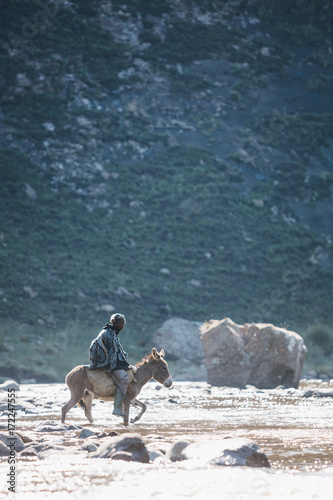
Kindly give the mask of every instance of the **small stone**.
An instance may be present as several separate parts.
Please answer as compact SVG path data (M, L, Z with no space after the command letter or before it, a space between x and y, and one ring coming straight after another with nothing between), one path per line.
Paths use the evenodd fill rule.
M79 437L79 439L84 439L91 436L96 435L94 432L88 429L83 429L80 434Z
M260 207L264 207L264 201L261 199L253 199L252 201L255 206Z
M55 130L55 125L53 123L49 122L45 122L44 124L43 122L43 126L47 131L54 132Z
M79 116L77 119L78 124L81 126L88 126L92 123L90 121L83 116Z
M113 305L109 304L105 304L101 306L97 309L99 310L109 312L111 312L115 311L115 307Z
M129 205L130 207L135 208L139 207L142 204L141 201L131 201Z
M174 462L184 460L184 458L182 454L182 452L190 443L186 441L176 441L167 451L165 457Z
M270 51L269 47L262 47L260 51L261 55L265 56L266 57L270 55Z
M161 268L159 271L159 273L168 275L169 273L170 275L170 270L166 268Z
M196 287L200 287L201 285L201 281L199 280L192 279L188 281L188 285L189 284Z
M87 444L84 444L80 449L84 451L88 451L89 453L94 452L97 450L97 446L95 444L91 443Z
M30 298L32 298L32 299L38 296L38 293L32 290L33 289L29 286L24 286L23 289L25 292L29 294Z
M36 191L28 184L27 183L25 184L26 190L25 188L26 193L30 199L36 199L37 197Z

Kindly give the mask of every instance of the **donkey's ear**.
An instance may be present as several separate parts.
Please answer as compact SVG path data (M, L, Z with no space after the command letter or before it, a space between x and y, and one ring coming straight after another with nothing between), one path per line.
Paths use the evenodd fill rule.
M160 353L159 354L160 357L164 357L165 356L165 352L164 349L161 349Z
M151 355L152 353L153 358L157 360L158 358L159 360L160 356L158 353L156 348L152 348Z

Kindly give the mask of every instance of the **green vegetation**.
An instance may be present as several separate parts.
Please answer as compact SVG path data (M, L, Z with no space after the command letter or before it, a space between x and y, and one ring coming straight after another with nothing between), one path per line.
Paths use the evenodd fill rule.
M296 219L294 202L313 205L330 199L333 179L328 160L323 151L333 138L333 114L272 112L269 102L262 114L252 113L255 105L251 94L265 91L273 75L276 80L291 57L278 33L287 31L270 0L260 10L255 1L245 8L265 22L265 32L259 28L247 37L234 20L248 2L214 2L216 23L178 21L169 2L138 0L111 2L117 23L138 22L140 47L116 41L106 21L111 12L105 13L99 2L74 1L42 17L39 3L0 0L4 17L0 24L0 64L7 69L0 80L1 101L0 196L1 223L0 236L0 314L2 320L0 366L5 364L8 376L60 379L76 363L86 363L89 344L109 317L112 307L124 313L128 320L124 341L133 362L145 355L152 332L172 315L201 321L228 316L237 322L266 321L281 325L287 322L294 331L304 331L315 321L332 324L332 268L315 260L318 247L332 257L332 243ZM331 79L329 64L324 65L325 53L303 56L326 69L309 80L309 92L326 91ZM330 333L305 333L311 349L330 359ZM306 8L315 33L311 40L330 31L323 16ZM196 61L221 62L221 74L217 77L214 70ZM157 21L164 15L163 38L155 29ZM16 358L7 363L13 346ZM223 8L223 23L219 22L218 11ZM196 2L204 11L208 2Z
M276 112L259 117L256 122L254 128L262 142L272 145L282 151L289 152L293 150L302 155L314 155L319 157L322 155L321 148L329 145L328 141L333 138L333 114L320 115L312 114L302 114L298 113L293 115L283 112Z
M326 324L322 324L314 324L307 328L302 334L303 337L308 349L308 352L305 365L306 370L314 370L322 374L327 373L331 374L332 372L333 339L333 327Z

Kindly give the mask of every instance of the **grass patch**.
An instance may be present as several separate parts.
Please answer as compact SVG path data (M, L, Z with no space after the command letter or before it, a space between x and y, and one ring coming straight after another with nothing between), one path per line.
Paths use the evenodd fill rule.
M303 337L308 350L305 365L305 371L314 370L321 374L327 374L332 375L333 371L333 329L331 325L320 323L315 324L311 324L302 334Z
M253 127L259 138L260 142L279 149L285 152L295 151L301 155L311 155L323 158L321 147L329 147L328 141L333 138L333 114L328 114L320 115L308 113L291 115L291 114L275 112L275 113L263 115L256 120Z

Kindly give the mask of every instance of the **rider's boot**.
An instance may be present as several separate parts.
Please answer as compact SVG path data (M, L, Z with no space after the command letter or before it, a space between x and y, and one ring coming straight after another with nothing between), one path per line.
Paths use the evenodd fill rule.
M115 415L122 417L126 417L126 415L122 410L122 403L124 399L125 395L118 389L117 388L114 403L114 409L112 414Z

